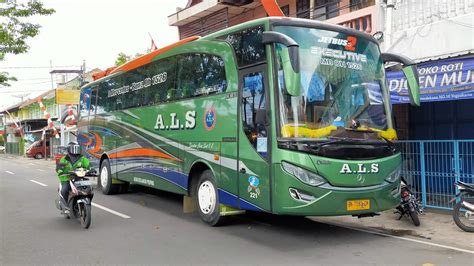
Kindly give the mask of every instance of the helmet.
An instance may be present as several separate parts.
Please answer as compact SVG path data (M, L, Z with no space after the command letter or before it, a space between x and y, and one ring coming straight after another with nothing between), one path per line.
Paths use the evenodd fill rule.
M68 154L73 155L77 155L81 153L81 147L77 142L73 141L68 144L68 149L67 147Z

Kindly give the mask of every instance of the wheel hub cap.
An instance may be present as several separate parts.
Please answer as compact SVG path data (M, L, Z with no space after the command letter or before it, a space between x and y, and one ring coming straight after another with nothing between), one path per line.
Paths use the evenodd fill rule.
M104 166L102 169L100 176L101 187L102 186L104 189L107 185L108 179L108 172L107 167Z
M209 214L213 212L216 206L216 195L215 190L213 184L209 181L204 181L200 186L198 190L198 199L200 210L205 214Z

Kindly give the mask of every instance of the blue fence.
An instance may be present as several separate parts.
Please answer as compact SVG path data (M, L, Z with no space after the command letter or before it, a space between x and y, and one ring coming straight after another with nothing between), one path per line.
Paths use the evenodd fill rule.
M450 202L456 193L454 182L458 180L470 183L474 183L474 140L448 140L444 141L398 141L402 154L402 174L412 186L414 188L417 198L421 200L424 207L447 209L452 209L454 202Z

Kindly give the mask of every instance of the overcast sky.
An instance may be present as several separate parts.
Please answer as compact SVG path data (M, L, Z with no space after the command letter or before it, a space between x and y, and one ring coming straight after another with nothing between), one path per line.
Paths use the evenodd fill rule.
M0 87L0 110L21 100L13 95L24 95L30 93L27 97L31 98L43 91L51 89L50 61L52 61L53 69L78 69L85 59L87 71L96 68L105 69L113 65L117 56L121 52L131 55L142 53L151 46L150 33L158 47L163 46L178 40L178 32L176 27L168 26L168 16L176 12L176 7L184 7L188 1L184 0L42 0L45 6L57 10L53 15L44 17L37 17L31 20L41 25L40 34L27 42L31 47L28 53L20 55L7 55L6 60L0 63L0 71L6 71L18 78L18 82L12 82L10 87Z

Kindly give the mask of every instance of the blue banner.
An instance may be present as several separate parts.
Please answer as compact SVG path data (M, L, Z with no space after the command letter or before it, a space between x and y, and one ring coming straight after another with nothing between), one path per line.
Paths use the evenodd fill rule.
M474 99L474 58L440 60L432 62L418 64L418 69L421 94L421 102L444 101L467 99ZM386 74L387 80L387 84L391 94L391 100L393 104L405 103L409 103L409 99L407 87L407 82L402 71L388 71Z

